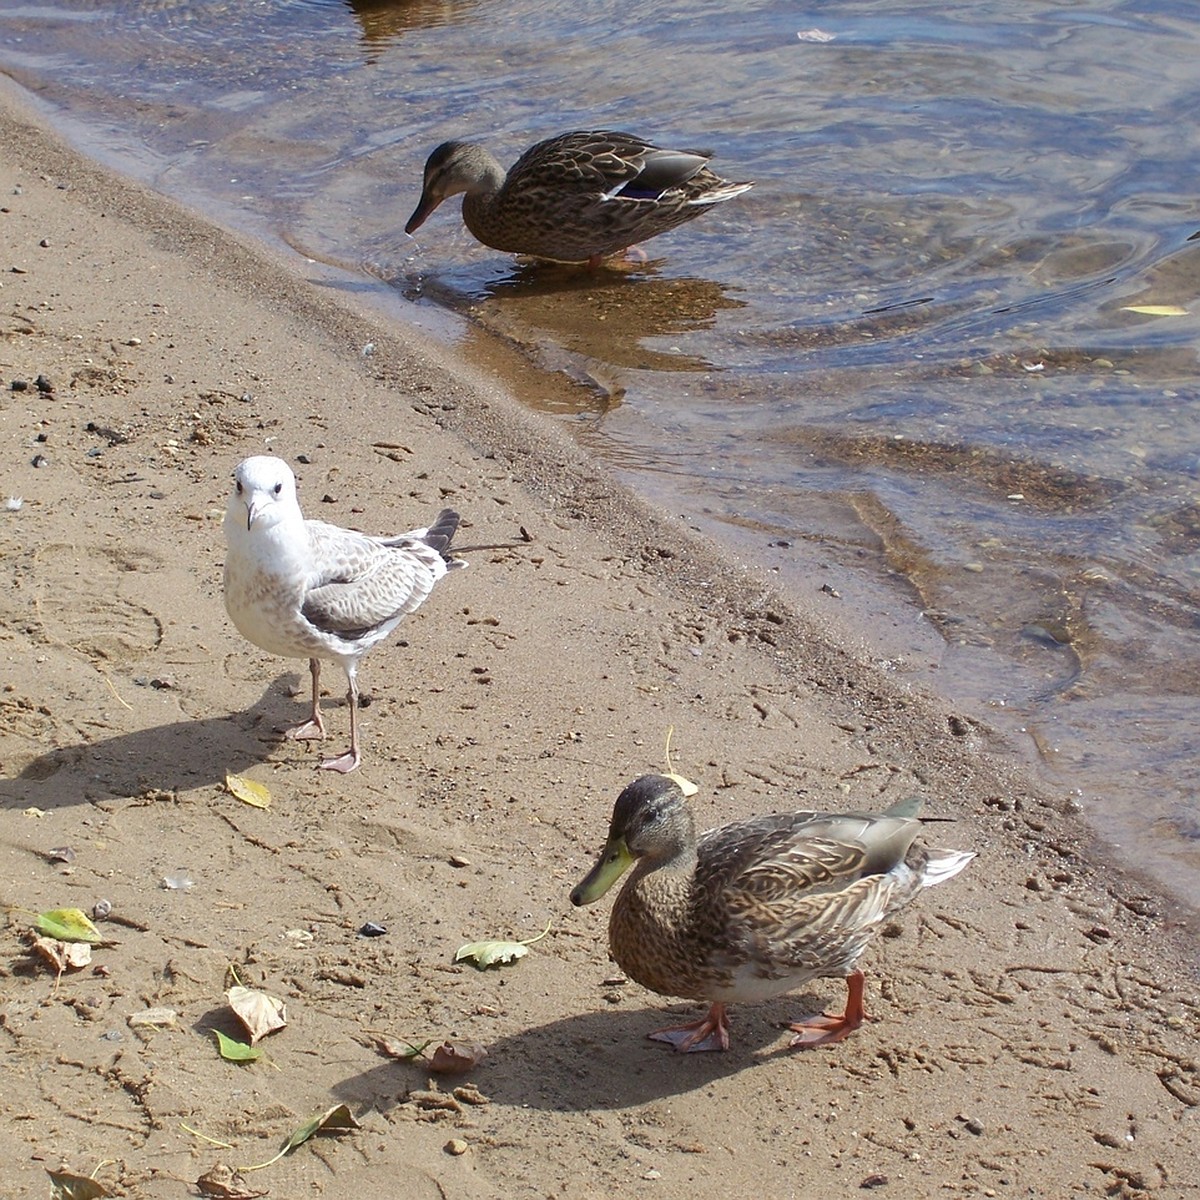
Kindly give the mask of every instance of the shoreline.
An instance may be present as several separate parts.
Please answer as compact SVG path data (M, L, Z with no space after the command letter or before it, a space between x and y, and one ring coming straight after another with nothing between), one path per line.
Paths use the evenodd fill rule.
M763 1097L804 1124L811 1186L850 1187L881 1171L914 1195L1004 1194L1025 1183L1058 1194L1119 1182L1121 1195L1180 1195L1200 1109L1195 930L1138 880L1113 874L1070 804L1039 788L996 735L928 695L911 694L714 544L629 494L554 427L425 340L295 275L282 260L78 156L41 125L6 82L0 96L7 245L3 485L25 502L0 523L10 584L1 625L6 662L3 811L10 906L38 911L105 895L130 919L104 977L54 976L9 966L5 1028L17 1061L5 1110L35 1116L0 1136L15 1197L44 1191L38 1154L117 1159L127 1193L154 1196L215 1154L176 1129L200 1110L225 1132L270 1141L337 1096L371 1111L370 1153L290 1157L270 1185L293 1194L334 1168L335 1188L382 1198L400 1165L459 1195L490 1195L522 1180L529 1194L594 1194L655 1172L660 1193L715 1198L750 1170L770 1189L790 1178L751 1118ZM705 825L781 805L877 807L916 787L979 860L903 917L904 934L867 952L868 996L881 1019L828 1053L783 1056L767 1026L805 997L737 1009L730 1055L672 1058L638 1041L662 1000L631 985L604 990L606 910L566 916L566 893L601 841L612 798L632 775L661 768L670 727L676 767L696 780ZM278 678L304 671L240 642L220 606L220 512L233 463L268 448L296 464L305 514L374 531L409 527L451 495L469 521L461 541L509 547L477 553L365 666L367 764L343 784L309 771L304 750L269 741L266 728L291 707ZM195 1024L219 1002L229 961L282 992L329 1056L272 1038L280 1072L256 1074L249 1108ZM378 1026L471 1033L493 1050L476 1079L491 1103L437 1122L420 1116L421 1070L381 1059L362 1039ZM540 954L500 977L445 966L457 943L475 936L531 936L547 915L555 928ZM267 781L279 807L268 816L239 809L219 785L227 769ZM126 1013L152 1002L187 1013L178 1031L135 1036ZM374 908L409 936L375 948L352 934ZM176 898L155 880L181 864L198 876L193 894ZM741 1117L737 1140L704 1099L712 1088ZM840 1105L877 1131L873 1140L823 1118ZM70 873L45 862L46 847L79 843ZM441 1152L451 1123L472 1148L460 1159ZM51 380L47 395L7 390L11 378ZM88 1115L120 1110L120 1153L108 1149L113 1127ZM315 934L312 952L285 941L294 923ZM10 915L10 964L20 962L19 921ZM1139 1135L1128 1140L1120 1112L1138 1110ZM982 1105L985 1136L959 1133ZM628 1122L656 1132L631 1141Z

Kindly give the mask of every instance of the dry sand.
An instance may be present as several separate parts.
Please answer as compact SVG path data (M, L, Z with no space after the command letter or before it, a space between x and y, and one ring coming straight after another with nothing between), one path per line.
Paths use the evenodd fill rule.
M42 1198L60 1162L129 1197L184 1197L214 1164L259 1164L309 1117L344 1101L362 1122L359 1132L313 1139L248 1180L276 1197L673 1197L988 1196L1200 1196L1195 946L1167 905L1099 860L1065 798L1039 793L991 733L902 686L676 521L647 509L493 384L467 378L417 339L182 209L104 172L62 147L9 94L0 102L3 343L0 486L25 502L2 513L0 877L9 920L0 967L0 1194ZM878 807L920 790L934 813L958 818L930 839L980 852L965 874L928 893L865 956L872 1022L837 1047L790 1053L779 1023L843 998L841 981L822 981L776 1002L734 1008L731 1052L682 1057L642 1036L672 1015L696 1010L615 979L604 945L608 902L575 912L566 898L602 841L613 797L629 778L661 767L671 725L676 768L698 781L701 824L787 807ZM307 514L380 533L413 527L449 503L465 514L462 544L511 544L476 552L362 669L365 766L345 779L313 770L317 747L278 743L272 730L303 715L304 664L268 657L236 636L221 607L221 513L233 464L266 449L294 463ZM265 1059L234 1066L215 1051L230 973L287 1001L288 1027L264 1040ZM60 977L27 952L31 912L112 903L92 965ZM386 1058L377 1042L450 1038L485 1044L490 1056L467 1076L431 1082L425 1066ZM451 964L458 945L484 936L528 937L552 927L519 964L489 973ZM269 786L267 812L239 803L222 785L231 770ZM158 1005L178 1013L174 1029L135 1029L128 1018ZM336 669L326 707L334 741L347 733ZM387 927L381 938L357 936L367 920ZM162 886L183 869L191 889Z

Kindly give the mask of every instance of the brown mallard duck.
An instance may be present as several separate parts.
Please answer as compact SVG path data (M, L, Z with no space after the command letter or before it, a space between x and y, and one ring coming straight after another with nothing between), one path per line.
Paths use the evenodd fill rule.
M560 262L596 264L642 241L669 230L752 187L750 182L730 183L709 170L710 151L661 149L631 134L614 131L576 131L535 143L507 172L482 144L452 140L437 147L426 160L422 197L404 229L411 235L444 199L463 192L462 216L467 228L481 242L497 250Z
M659 994L709 1001L712 1007L702 1019L649 1034L684 1051L728 1049L727 1003L770 999L818 977L845 977L849 992L843 1013L813 1015L791 1024L792 1046L809 1047L840 1041L864 1022L864 975L855 964L884 921L928 887L954 877L975 855L970 852L926 849L913 844L922 826L919 799L903 801L881 814L792 812L741 820L696 836L693 815L675 777L647 774L627 786L616 801L605 846L592 870L570 895L576 906L597 901L630 866L634 868L613 905L609 929L611 956L629 977Z

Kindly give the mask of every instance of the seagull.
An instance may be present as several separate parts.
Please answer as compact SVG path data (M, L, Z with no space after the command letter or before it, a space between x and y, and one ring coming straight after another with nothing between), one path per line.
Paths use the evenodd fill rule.
M460 521L457 511L442 509L431 526L390 537L375 537L304 517L298 502L294 473L281 458L261 455L243 459L233 473L234 486L222 525L228 548L223 582L225 607L242 636L269 653L292 658L308 658L313 685L310 718L283 735L294 740L322 739L326 735L319 704L319 682L322 659L339 662L347 678L351 744L346 752L320 762L319 768L346 774L356 769L361 761L357 722L358 699L357 670L361 657L387 637L405 616L418 608L449 569L467 566L465 561L449 557L446 551Z

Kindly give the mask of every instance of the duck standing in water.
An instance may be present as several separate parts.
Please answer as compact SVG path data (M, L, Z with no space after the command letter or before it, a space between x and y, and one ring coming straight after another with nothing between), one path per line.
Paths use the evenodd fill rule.
M467 228L480 242L500 251L566 263L585 263L593 267L643 241L667 231L750 189L751 182L729 183L709 169L710 151L660 149L633 135L614 131L578 131L560 135L535 144L507 172L485 147L475 142L449 141L437 147L426 160L422 197L404 229L411 235L445 199L463 192L462 216Z

